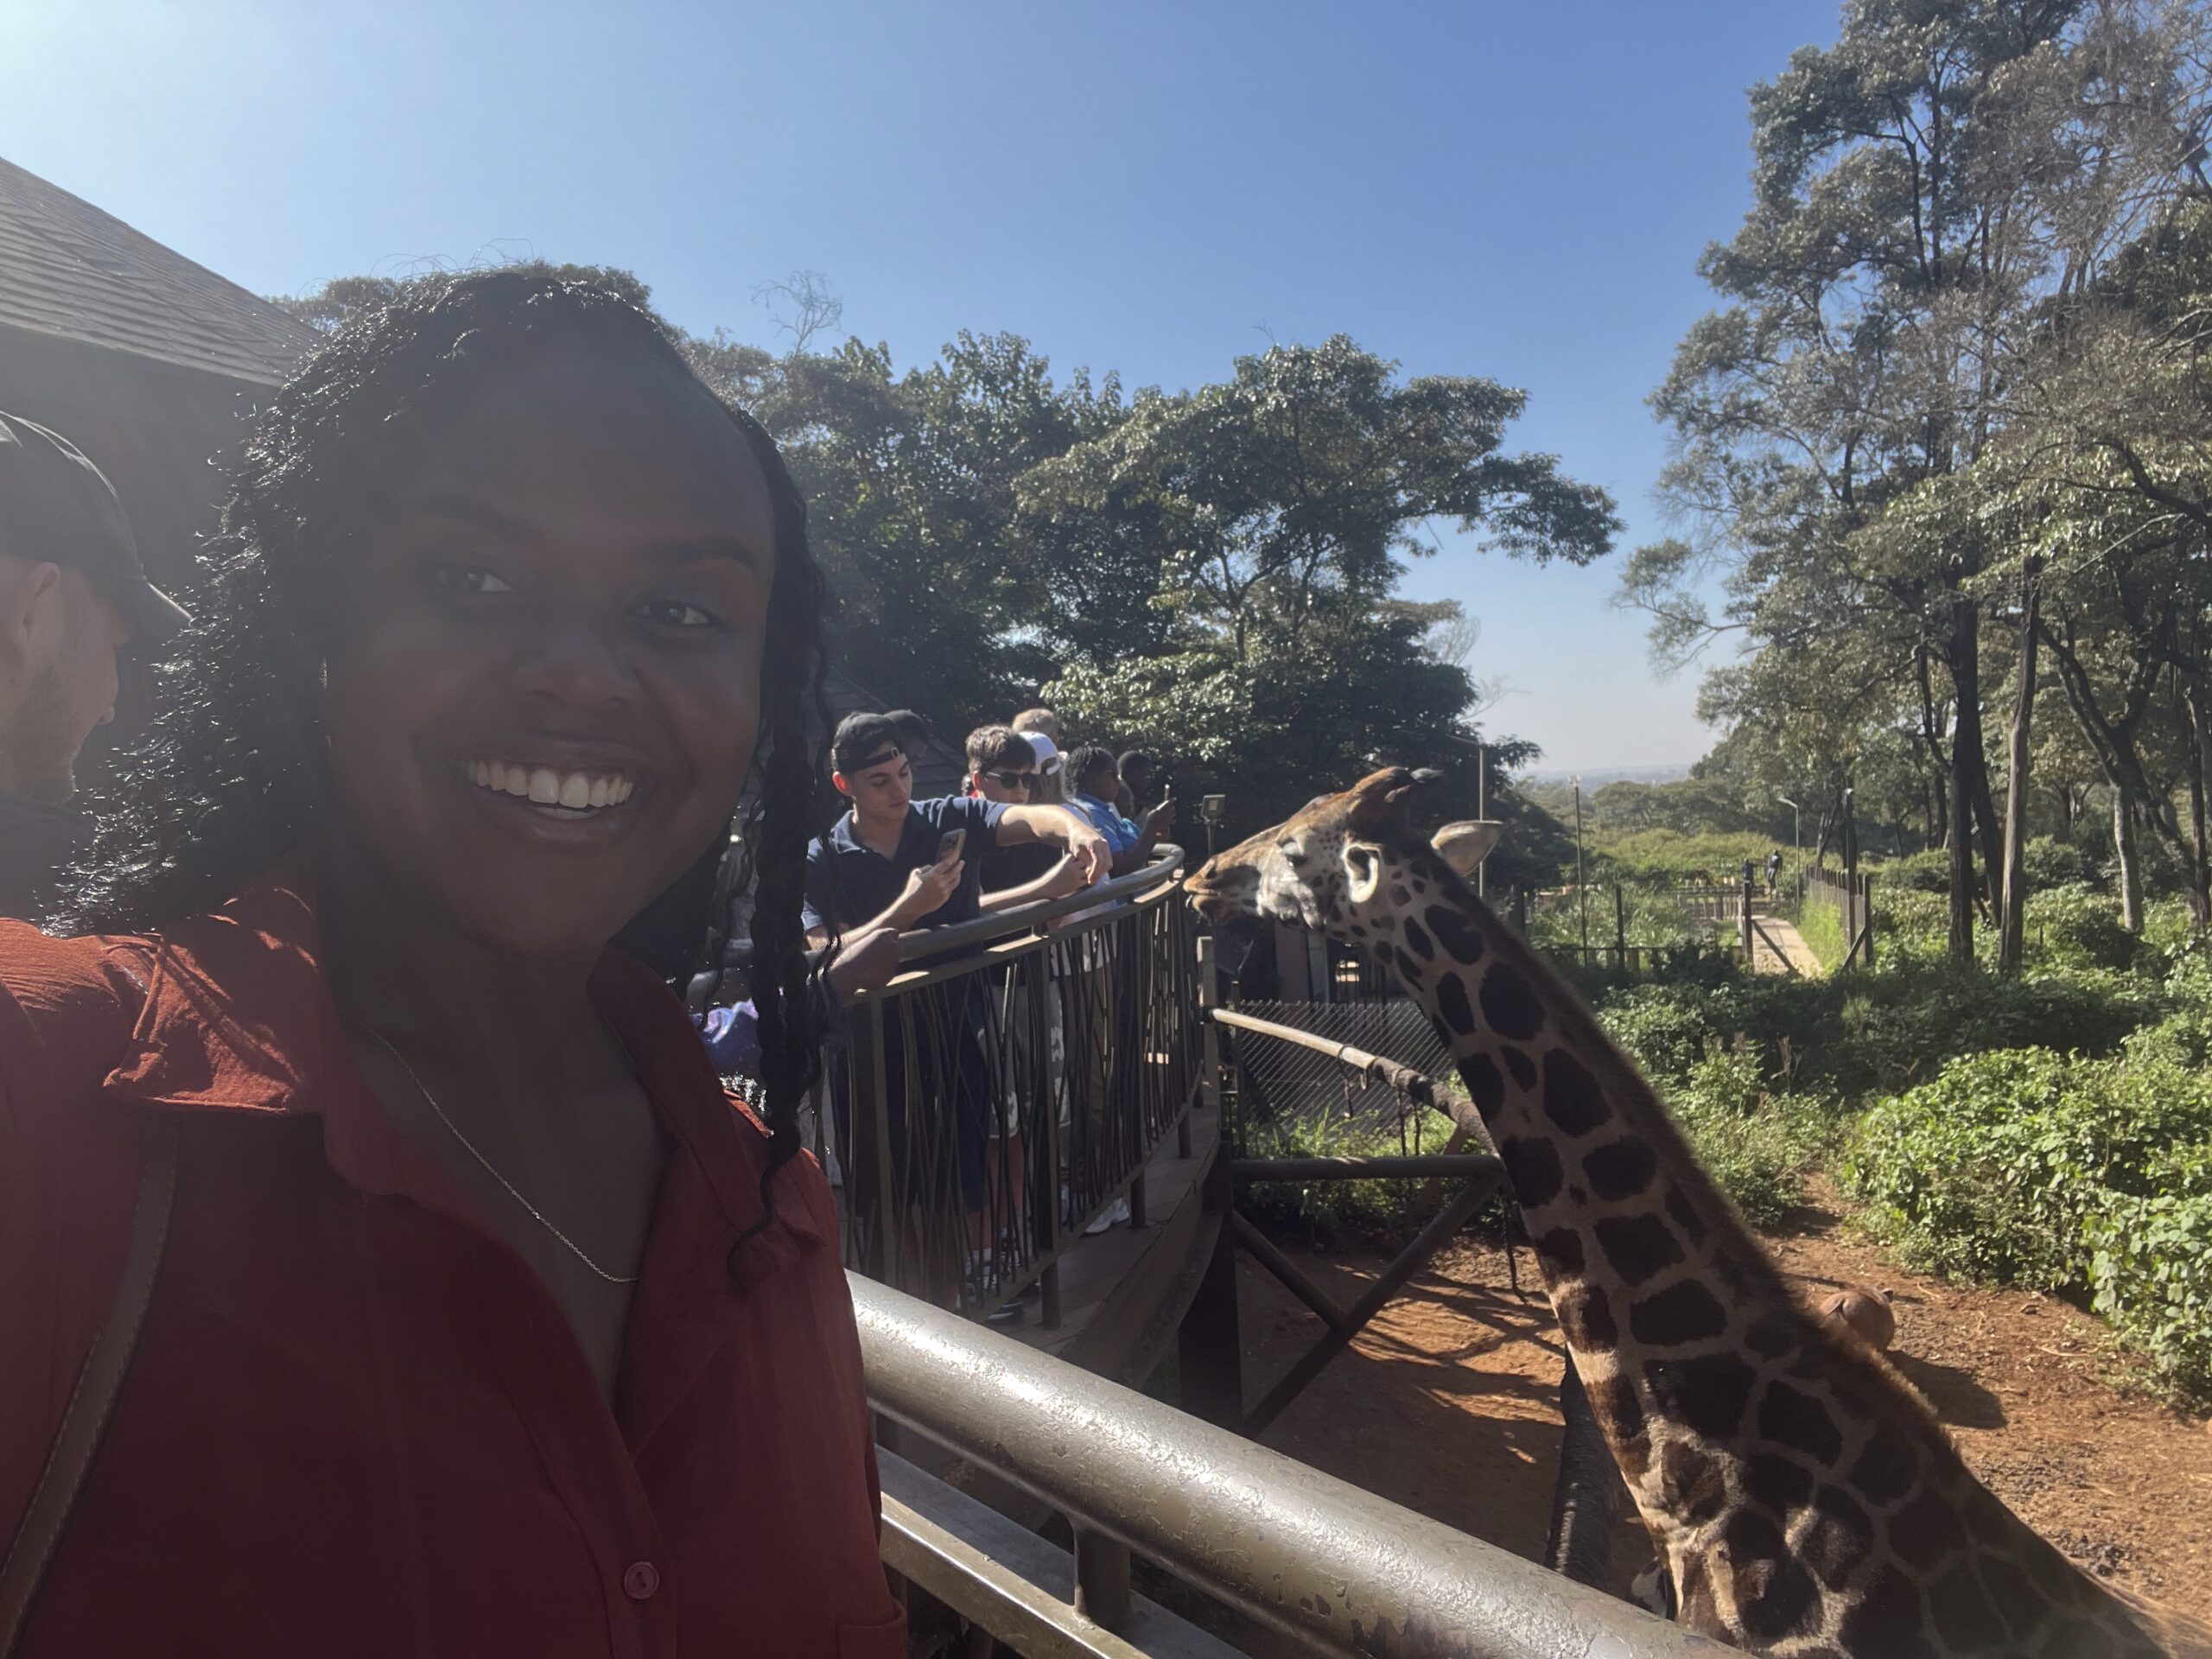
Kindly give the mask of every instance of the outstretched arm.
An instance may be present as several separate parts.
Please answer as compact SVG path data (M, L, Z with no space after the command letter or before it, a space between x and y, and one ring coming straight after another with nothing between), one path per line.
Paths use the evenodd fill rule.
M1086 885L1102 879L1113 864L1112 855L1104 837L1095 827L1071 809L1060 806L1024 804L1005 806L996 821L995 843L1004 848L1041 840L1064 846Z

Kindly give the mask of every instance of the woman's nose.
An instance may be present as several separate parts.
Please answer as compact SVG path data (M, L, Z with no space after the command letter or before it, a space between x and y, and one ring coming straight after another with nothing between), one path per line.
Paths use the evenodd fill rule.
M578 621L548 627L537 639L521 665L522 687L526 692L573 707L621 706L628 702L637 690L634 677L618 646L596 628Z

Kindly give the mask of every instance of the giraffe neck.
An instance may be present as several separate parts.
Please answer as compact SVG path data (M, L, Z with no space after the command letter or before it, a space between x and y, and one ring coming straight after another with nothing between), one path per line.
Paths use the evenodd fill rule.
M1572 1358L1644 1521L1675 1574L1684 1622L1761 1653L1972 1652L1984 1630L2014 1639L2018 1618L2068 1619L2119 1606L1976 1483L1941 1429L1886 1364L1814 1322L1703 1169L1656 1096L1566 982L1425 849L1388 858L1372 896L1347 918L1353 938L1387 959L1437 1026L1507 1170Z

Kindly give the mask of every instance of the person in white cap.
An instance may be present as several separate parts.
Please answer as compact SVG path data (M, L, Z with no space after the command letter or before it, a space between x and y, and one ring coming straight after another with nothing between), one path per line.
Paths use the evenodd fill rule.
M1030 788L1030 800L1039 803L1065 804L1068 798L1064 785L1063 773L1065 760L1053 739L1040 732L1017 733L1027 741L1036 756L1035 781Z
M83 817L73 806L78 759L94 730L113 718L120 687L119 653L165 641L190 620L185 611L149 582L119 499L96 466L65 438L26 419L0 413L0 916L34 917L79 841Z

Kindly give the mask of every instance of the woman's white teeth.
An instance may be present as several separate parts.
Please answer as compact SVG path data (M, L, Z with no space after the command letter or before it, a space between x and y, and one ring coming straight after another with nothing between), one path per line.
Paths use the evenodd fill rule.
M467 772L474 785L532 803L571 811L590 810L626 803L633 793L634 782L621 774L595 774L582 772L558 772L546 766L532 767L495 760L470 762Z

